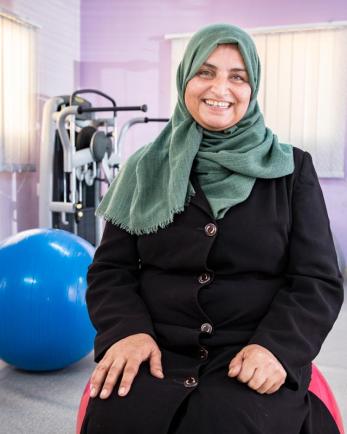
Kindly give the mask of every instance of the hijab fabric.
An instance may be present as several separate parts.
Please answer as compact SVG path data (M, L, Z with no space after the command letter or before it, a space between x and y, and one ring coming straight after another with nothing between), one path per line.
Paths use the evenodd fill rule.
M260 76L260 64L255 46L250 36L240 28L226 24L215 24L204 28L193 35L188 44L182 60L177 71L176 81L178 93L178 99L173 115L166 126L154 141L142 147L129 157L110 186L96 211L97 216L101 216L131 233L139 235L151 233L165 227L173 221L175 214L182 212L195 192L189 178L192 170L196 172L200 184L209 202L215 219L221 219L230 208L246 200L249 196L257 178L275 178L285 176L292 173L294 169L293 150L292 145L279 143L277 137L265 124L257 102ZM252 94L246 114L237 124L223 131L210 131L205 129L194 120L184 104L184 96L186 85L218 45L227 43L236 44L243 58L248 73Z

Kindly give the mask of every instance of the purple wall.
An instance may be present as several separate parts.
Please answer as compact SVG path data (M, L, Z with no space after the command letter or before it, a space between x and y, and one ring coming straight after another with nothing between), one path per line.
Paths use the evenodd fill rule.
M112 95L120 106L147 103L149 107L148 116L169 116L170 64L170 42L164 39L164 34L193 32L205 25L215 22L228 22L247 28L347 20L347 4L345 0L294 0L283 2L276 0L265 0L261 1L247 0L237 1L223 0L216 2L212 0L146 0L101 0L97 2L90 0L82 0L81 11L81 56L80 81L81 87L94 87ZM347 227L345 222L347 213L347 183L346 179L320 179L326 201L333 231L347 259ZM137 125L128 133L124 159L136 149L154 138L160 129L160 125ZM119 115L119 126L129 117L142 116L141 113ZM347 160L345 156L345 171L347 171Z

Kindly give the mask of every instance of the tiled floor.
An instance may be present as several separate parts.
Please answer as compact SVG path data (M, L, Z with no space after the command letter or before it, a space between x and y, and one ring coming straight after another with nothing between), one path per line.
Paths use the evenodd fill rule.
M92 354L70 367L58 372L47 374L33 374L16 370L0 361L0 434L73 434L75 430L76 415L81 395L87 380L93 368ZM345 302L340 315L332 331L325 342L321 351L315 362L325 376L333 390L343 416L345 427L347 424L347 302Z

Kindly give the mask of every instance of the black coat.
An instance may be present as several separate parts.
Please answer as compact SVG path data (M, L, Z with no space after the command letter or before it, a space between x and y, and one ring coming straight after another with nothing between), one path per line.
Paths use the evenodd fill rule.
M95 345L95 361L99 361L110 346L120 339L135 333L149 333L161 348L165 380L156 379L149 372L147 362L143 363L128 395L122 398L117 395L117 388L106 402L98 398L91 400L82 432L107 434L117 423L117 434L140 433L145 434L188 433L234 433L299 434L310 406L307 390L311 373L311 364L336 318L343 300L342 276L339 270L327 213L322 193L310 154L294 147L295 170L293 174L274 179L257 179L250 195L245 201L229 209L223 219L215 220L207 200L193 172L191 178L196 194L182 213L175 215L173 223L153 234L139 236L131 235L110 223L106 224L102 240L88 272L87 303L91 319L97 330ZM280 360L288 374L285 384L273 395L261 395L235 379L227 378L227 368L230 361L239 350L249 343L257 343L267 348ZM329 420L323 429L324 434L336 432Z

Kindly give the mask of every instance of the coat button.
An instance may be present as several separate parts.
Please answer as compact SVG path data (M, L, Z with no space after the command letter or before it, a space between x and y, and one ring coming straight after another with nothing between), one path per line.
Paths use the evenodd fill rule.
M205 232L207 236L211 237L215 235L216 235L217 231L217 227L216 225L212 223L208 223L205 227Z
M200 331L206 333L211 334L212 332L213 327L212 326L210 323L203 323L201 326Z
M197 386L198 382L197 381L194 377L188 377L184 382L184 386L188 388Z
M207 359L208 355L208 350L204 347L200 347L199 352L200 359L205 360Z
M210 281L211 277L210 274L205 272L200 275L198 279L199 283L204 284Z

